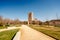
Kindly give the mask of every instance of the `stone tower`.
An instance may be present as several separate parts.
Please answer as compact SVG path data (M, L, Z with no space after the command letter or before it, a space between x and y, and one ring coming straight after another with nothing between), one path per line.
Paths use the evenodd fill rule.
M32 24L32 12L29 12L28 17L28 25L31 24Z

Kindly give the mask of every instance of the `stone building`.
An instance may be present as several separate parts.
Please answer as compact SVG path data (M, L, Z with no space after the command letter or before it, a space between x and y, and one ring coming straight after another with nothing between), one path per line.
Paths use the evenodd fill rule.
M29 12L28 17L28 25L32 23L32 12Z
M51 25L60 25L60 20L52 20L48 23Z

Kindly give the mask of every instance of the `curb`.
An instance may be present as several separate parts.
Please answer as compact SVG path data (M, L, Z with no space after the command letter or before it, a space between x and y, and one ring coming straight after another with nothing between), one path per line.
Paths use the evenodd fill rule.
M20 30L14 35L13 40L20 40L21 36L21 34Z

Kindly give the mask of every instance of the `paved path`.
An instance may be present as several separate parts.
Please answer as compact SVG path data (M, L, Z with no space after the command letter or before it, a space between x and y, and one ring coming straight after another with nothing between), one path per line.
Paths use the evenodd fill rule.
M9 28L1 29L0 28L0 32L8 30L17 29L22 27L7 27Z
M44 34L33 29L25 25L22 25L21 30L21 40L56 40Z
M20 40L21 36L21 34L20 30L19 30L13 40Z

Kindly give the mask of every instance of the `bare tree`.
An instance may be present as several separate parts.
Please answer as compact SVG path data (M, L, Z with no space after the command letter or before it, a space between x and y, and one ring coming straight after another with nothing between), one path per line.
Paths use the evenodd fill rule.
M2 25L3 19L2 15L1 17L0 15L0 25Z
M14 24L20 24L20 20L19 19L15 19L14 22Z

